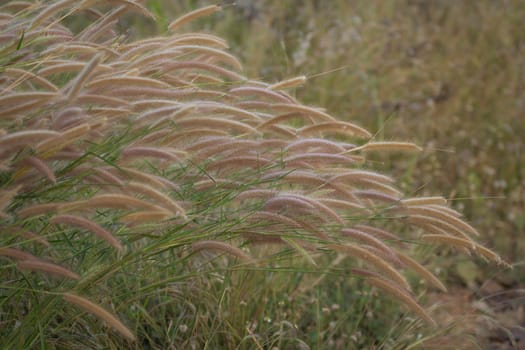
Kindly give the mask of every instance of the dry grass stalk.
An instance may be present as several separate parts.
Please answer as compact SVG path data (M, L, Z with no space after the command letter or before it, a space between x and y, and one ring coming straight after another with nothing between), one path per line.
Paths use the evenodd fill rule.
M119 175L123 174L129 178L133 179L140 182L150 185L156 188L170 190L180 190L179 186L171 181L163 177L151 174L141 171L126 167L119 167ZM111 168L111 170L116 170L118 169Z
M50 247L50 244L46 239L41 236L30 231L19 229L15 229L15 233L20 236L24 238L24 242L35 242L40 244L46 247Z
M453 216L457 218L459 218L463 217L463 214L449 207L442 205L431 204L427 204L426 207L429 208L437 210L437 211L441 211L451 216Z
M395 242L399 242L401 239L400 237L382 229L368 225L358 224L359 225L355 225L352 227L359 230L373 235L379 237L384 240Z
M37 157L30 156L30 157L25 158L24 163L26 163L34 168L48 179L52 184L56 184L56 178L54 173L51 167L50 167L43 161Z
M252 156L238 156L236 157L232 157L215 161L206 167L209 171L216 170L221 170L226 168L229 170L235 170L241 168L259 168L271 165L271 163L269 160L262 157Z
M370 200L383 202L390 203L394 203L399 202L400 199L399 196L396 196L380 192L372 190L356 190L351 193L359 198L366 199L370 199Z
M85 135L91 130L91 125L84 123L77 126L75 126L62 132L59 136L52 138L46 140L39 143L36 148L37 153L46 156L48 156L53 153L64 148L68 145L74 142L78 139Z
M53 224L64 224L78 226L86 229L92 232L109 243L113 247L120 251L123 249L122 245L119 240L115 238L112 234L101 226L94 222L85 218L77 216L71 215L64 214L60 215L57 215L48 220Z
M434 218L441 220L455 227L464 232L475 236L479 236L479 234L472 226L461 220L454 214L454 216L445 210L440 210L440 208L425 206L410 206L405 210L409 216L415 215Z
M128 195L120 194L99 194L87 200L77 201L61 204L58 208L61 212L78 211L78 210L106 208L119 209L126 210L141 209L163 211L163 208L153 204Z
M267 88L256 87L250 86L243 86L237 87L229 90L229 94L236 96L247 96L245 95L252 96L263 97L276 102L284 103L288 104L289 103L294 103L293 99L281 93L273 91ZM262 102L258 100L253 102Z
M160 221L164 221L168 219L172 216L172 212L160 211L141 211L127 214L119 218L118 220L128 224L128 226L133 226L141 224L153 223L157 223Z
M420 197L418 198L410 198L401 200L401 204L408 205L406 206L418 205L416 206L423 205L439 205L443 206L447 204L447 200L445 198L441 197Z
M75 0L61 0L52 5L43 8L43 10L38 15L34 17L31 23L29 29L33 29L40 25L53 16L76 2Z
M189 44L209 46L218 48L225 49L229 48L229 46L225 40L219 37L210 34L198 33L190 33L188 34L184 34L178 35L173 38L169 40L169 46L181 44Z
M331 244L327 247L339 252L345 253L355 258L357 258L375 267L378 271L394 281L400 286L406 290L410 290L410 286L404 277L393 267L382 258L359 246L354 244Z
M154 18L153 14L146 8L139 3L143 1L129 0L83 0L81 4L79 5L79 9L87 9L91 8L99 2L104 2L113 5L118 4L122 5L116 10L124 9L131 10L136 12L146 17Z
M203 53L207 56L214 59L211 61L216 61L230 66L239 71L243 70L242 69L242 65L238 59L234 56L222 50L207 46L197 45L177 45L176 50L178 51L179 55L184 56L188 53L194 54L195 53Z
M219 135L220 136L211 136L199 138L198 137L197 141L190 144L185 147L185 151L190 152L198 152L203 149L210 147L217 147L225 143L229 143L232 141L231 137Z
M85 68L85 63L78 62L72 61L60 61L53 64L49 64L45 67L41 68L37 73L39 75L44 77L47 76L70 72L79 72ZM110 66L99 64L93 69L99 73L110 72L113 70Z
M100 104L103 105L112 105L120 107L131 107L131 103L123 99L118 98L105 95L95 94L83 94L76 97L77 104L86 105Z
M371 213L368 209L361 204L348 200L337 199L331 198L318 198L317 200L330 208L343 210L350 213L355 213L359 215L367 215Z
M72 81L71 85L67 91L66 98L69 102L73 102L76 98L80 90L85 84L99 63L101 59L102 54L97 54L93 56L93 57L78 74L76 78Z
M226 69L214 64L204 62L190 60L192 61L186 61L166 62L162 67L164 73L168 73L173 71L202 70L211 73L215 73L220 77L224 77L225 79L237 82L247 80L244 76Z
M160 204L168 211L177 216L181 216L187 219L185 209L183 208L177 203L168 196L152 187L141 183L135 182L131 182L126 185L126 189L148 196L159 204Z
M251 140L240 140L234 139L218 144L213 144L206 147L200 149L199 152L195 155L195 159L202 160L209 158L212 156L228 151L238 149L236 150L247 151L251 149L256 149L257 143Z
M411 215L406 218L406 221L409 223L430 231L431 232L435 231L434 227L438 229L441 232L445 232L450 235L459 236L463 238L473 242L471 237L466 233L459 228L448 222L434 217L419 215Z
M432 319L425 309L421 307L413 297L404 290L397 286L384 279L376 277L370 277L365 280L372 285L385 291L391 294L401 301L413 311L432 326L435 327L437 326L436 322Z
M38 259L38 258L31 254L27 252L14 248L10 248L0 247L0 256L2 256L18 260L29 260Z
M369 171L359 170L351 170L334 176L329 180L332 182L347 182L347 181L351 183L355 182L359 183L361 181L372 181L385 184L390 184L394 182L393 179L387 176L373 172Z
M30 146L39 141L47 139L56 137L60 135L58 132L49 130L28 130L26 131L14 132L0 137L0 146L3 152L4 151L22 146Z
M284 80L280 82L268 86L268 89L273 90L281 90L301 86L305 84L307 80L307 77L303 75L304 76L300 76Z
M248 134L253 134L257 135L261 133L258 130L251 126L245 123L233 120L221 118L205 117L196 117L189 119L185 119L177 121L176 124L179 128L185 129L198 128L202 128L203 124L209 127L214 127L229 130L235 130Z
M109 184L113 184L121 188L125 186L124 182L118 177L114 175L109 171L106 169L100 167L96 167L91 170L98 176L98 177L104 180Z
M175 154L171 149L151 147L141 146L136 146L132 147L128 147L121 152L121 160L124 160L136 158L145 159L143 158L149 157L162 159L169 160L175 162L180 161L180 157Z
M404 142L390 142L384 141L386 142L369 142L361 146L348 151L346 152L365 151L393 151L414 152L421 152L422 148L412 143Z
M58 43L42 51L42 55L46 56L49 55L63 54L80 55L92 56L98 52L99 52L98 48L94 47L94 43L89 43L77 41L73 40L66 43ZM110 50L108 47L106 50Z
M262 180L272 180L281 179L281 181L285 181L291 183L306 185L312 185L316 186L321 187L328 184L327 181L318 174L312 172L299 170L295 171L289 171L285 170L283 171L276 171L268 173L262 177Z
M39 107L41 107L51 102L46 99L39 99L41 100L36 100L28 102L13 105L12 107L0 110L0 118L9 119L13 119L18 115L24 113L28 113L32 112Z
M17 268L21 270L39 271L48 273L54 275L65 277L76 280L80 279L79 275L62 266L40 260L41 259L29 259L27 260L22 260L17 263Z
M43 204L38 204L26 207L23 208L17 211L18 218L19 217L23 219L36 216L47 214L53 212L57 210L60 204L58 203L41 203Z
M356 136L364 138L370 138L372 135L366 130L354 124L346 122L338 121L333 121L329 122L326 122L304 127L298 130L299 134L303 136L309 136L321 133L336 133L348 136Z
M355 163L354 159L340 155L333 154L327 153L308 153L304 154L300 154L291 156L285 158L284 161L288 167L304 163L314 165L330 163L338 163L347 165Z
M396 257L396 254L393 249L392 249L380 240L368 233L354 228L342 228L341 231L341 235L346 237L350 237L355 240L362 241L365 243L377 248L385 254Z
M235 181L227 179L221 179L217 178L209 179L209 178L204 180L198 181L193 183L193 188L198 191L202 191L211 188L234 189L238 188L244 184L238 181Z
M253 262L253 259L241 249L227 243L220 241L206 240L204 241L200 241L192 244L192 249L195 251L207 250L220 251L228 254L237 258L242 261L250 263Z
M256 122L260 122L261 118L257 114L238 108L220 103L213 102L199 101L194 101L189 107L197 111L208 111L218 113L225 114L229 116L240 116L241 120L245 119L247 122L252 121Z
M307 149L313 149L313 151L327 153L340 153L346 150L337 142L332 141L323 139L315 138L308 138L304 139L300 139L292 142L283 148L285 152L292 152L297 151L301 152Z
M64 300L75 305L79 307L85 311L90 313L94 315L107 323L116 330L122 335L128 339L132 341L136 341L135 335L120 321L112 314L103 308L87 299L71 293L63 293Z
M12 189L8 190L4 190L0 191L0 211L3 211L8 207L12 200L18 193L22 186L20 185Z
M24 82L29 80L34 81L40 85L44 88L51 91L53 94L59 91L58 87L46 79L29 71L21 69L15 68L7 68L4 72L7 76L14 77ZM49 95L52 96L54 95Z
M271 108L275 111L279 111L283 112L292 113L290 112L304 114L320 121L329 123L332 122L336 122L335 118L324 112L318 109L311 107L305 106L298 104L294 104L286 103L288 104L280 103L271 104Z
M264 208L267 210L279 211L280 210L286 209L297 212L302 208L304 210L310 212L314 210L315 206L305 199L294 196L280 194L269 199L265 203Z
M489 260L499 264L503 264L508 266L508 264L502 260L500 256L487 248L480 245L473 241L458 237L445 235L433 234L426 234L421 237L422 241L441 243L450 245L456 247L465 248L479 254Z
M374 190L399 198L404 194L396 188L392 186L379 182L372 180L365 180L365 179L361 181L360 186L366 188L364 187Z
M237 195L236 199L240 201L246 200L254 198L259 199L265 199L270 198L276 196L279 192L278 190L264 189L250 189L252 190L248 190L244 191Z
M447 292L447 289L443 283L433 274L415 260L405 254L401 252L397 252L397 257L404 265L418 273L421 277L434 286L444 292Z
M284 122L288 120L292 120L294 119L301 118L307 122L309 123L311 118L309 116L305 115L298 114L294 112L290 113L288 113L279 115L272 117L268 120L265 121L257 126L258 129L262 130L267 129L271 130L271 127L275 125L275 124L279 124ZM248 105L244 104L243 106L245 109Z
M325 221L329 221L321 215L323 214L329 218L336 222L337 224L344 225L345 221L334 211L314 198L310 198L309 196L302 195L295 193L287 193L283 196L287 196L292 198L296 198L312 205L317 211L316 215Z
M223 10L220 6L215 5L211 5L193 11L186 14L180 17L168 25L168 30L175 31L182 26L187 23L191 21L214 13Z
M251 221L258 221L262 223L267 223L272 221L278 223L294 228L302 228L302 226L295 220L283 215L268 211L256 211L247 218Z
M144 77L130 76L123 75L125 76L110 76L112 77L98 79L85 84L86 89L95 90L102 90L105 88L113 88L117 86L124 86L129 87L129 86L158 88L165 89L169 89L172 87L168 84L158 80Z

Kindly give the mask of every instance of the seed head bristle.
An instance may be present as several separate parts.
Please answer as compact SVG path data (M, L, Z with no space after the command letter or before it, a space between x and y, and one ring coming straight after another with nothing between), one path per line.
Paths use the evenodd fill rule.
M79 280L80 276L65 267L48 262L43 261L39 259L29 259L25 260L22 260L17 263L17 268L21 270L39 271L48 273L54 275L65 277L75 280Z
M281 90L301 86L305 84L307 80L307 77L303 75L304 76L300 76L284 80L280 82L273 84L268 87L268 89L273 90Z
M75 305L88 312L96 316L106 322L112 327L117 330L120 334L132 341L136 341L135 335L119 320L112 314L100 306L92 302L87 299L71 293L63 293L63 298L68 302Z
M395 268L380 257L363 248L359 247L358 245L352 244L346 243L348 244L331 244L326 247L339 252L348 254L348 255L361 260L375 267L378 271L386 276L390 279L394 281L407 290L410 290L410 286L406 280Z
M436 322L433 320L423 307L421 307L413 297L405 291L398 286L393 284L386 280L382 278L375 277L371 277L366 279L368 283L391 294L398 299L412 310L423 319L435 328L437 326Z
M193 11L186 14L180 17L168 25L168 31L175 31L182 26L187 23L193 20L206 16L210 15L223 9L217 5L210 5Z
M220 251L228 254L237 258L242 261L247 262L251 262L254 260L241 249L227 243L219 241L205 240L207 241L200 241L192 244L192 248L194 251L209 250Z
M122 245L119 240L114 237L111 233L98 224L94 222L83 217L65 214L57 215L51 218L48 222L55 224L64 224L78 226L86 229L91 231L96 235L108 242L113 247L120 251L123 249Z
M366 130L358 126L351 123L339 121L333 121L329 122L319 123L313 125L304 127L298 130L299 134L303 136L309 136L328 132L332 133L336 133L349 136L356 136L364 138L370 138L372 135Z

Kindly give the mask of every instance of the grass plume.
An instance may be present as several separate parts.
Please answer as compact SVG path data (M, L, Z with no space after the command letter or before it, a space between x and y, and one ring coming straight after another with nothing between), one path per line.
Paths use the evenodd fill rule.
M129 339L146 348L243 347L248 322L264 314L264 308L247 304L239 320L228 320L222 306L250 296L253 290L272 298L265 288L279 288L271 279L280 272L292 272L297 281L288 278L281 284L302 283L305 272L320 273L336 268L329 263L335 253L355 267L369 284L389 293L424 320L434 324L424 307L410 294L411 287L402 268L408 268L442 291L447 288L425 267L408 256L407 244L425 242L464 248L493 262L501 262L500 256L465 236L476 236L478 232L440 197L409 198L394 186L394 178L374 171L367 151L381 154L390 150L415 151L420 149L412 143L373 141L373 134L353 121L341 121L320 108L304 105L285 90L304 84L307 79L303 76L269 84L245 78L239 58L226 51L227 42L210 34L177 33L194 20L221 10L216 4L183 15L169 24L164 35L139 41L120 33L117 21L128 22L124 15L129 9L152 18L140 0L108 1L118 7L104 6L105 1L57 1L2 7L0 61L0 204L1 214L0 255L16 261L1 270L7 322L18 326L0 330L6 348L31 348L65 336L77 343L71 347L127 348ZM122 315L133 332L105 308L77 294L63 292L65 283L74 284L80 293L96 293L103 304L122 304ZM72 317L52 306L49 297L59 293L66 302L98 317L95 321ZM101 320L116 330L121 337L98 337L104 330L96 320ZM78 232L79 227L90 231L109 244L95 244ZM41 273L66 277L72 281L42 279ZM431 229L423 236L412 227ZM236 259L243 263L230 269ZM17 270L37 272L26 275Z

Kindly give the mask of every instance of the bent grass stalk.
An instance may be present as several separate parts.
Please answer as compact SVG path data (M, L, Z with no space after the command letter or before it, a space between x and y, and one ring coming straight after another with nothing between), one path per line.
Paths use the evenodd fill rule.
M136 339L135 335L120 321L112 314L100 306L83 297L76 295L72 293L62 293L64 300L79 307L85 311L94 315L104 321L116 330L122 335L131 341L135 341Z
M122 244L108 231L96 223L90 220L77 216L64 214L62 215L57 215L51 218L49 222L53 224L64 224L78 226L89 230L98 236L106 241L115 248L120 251L123 249Z
M237 258L242 261L250 263L253 262L253 258L251 257L239 248L231 245L227 243L220 241L205 240L207 241L200 241L192 244L192 249L195 251L207 250L218 251L222 252Z
M365 279L370 284L391 294L406 305L423 319L428 322L432 326L436 328L437 324L427 312L426 310L419 305L415 299L404 290L388 281L382 278L374 277L370 277Z
M307 80L307 77L303 75L304 76L300 76L284 80L280 82L268 86L268 89L273 90L282 90L296 87L301 86L305 84Z
M193 20L206 16L210 15L223 9L219 6L215 5L211 5L193 11L186 14L180 17L168 25L168 30L175 31L182 26L187 23Z
M39 259L28 259L26 260L22 260L17 263L17 268L21 270L25 270L45 272L54 275L62 277L66 277L75 280L79 280L80 276L65 267L48 262L43 261Z

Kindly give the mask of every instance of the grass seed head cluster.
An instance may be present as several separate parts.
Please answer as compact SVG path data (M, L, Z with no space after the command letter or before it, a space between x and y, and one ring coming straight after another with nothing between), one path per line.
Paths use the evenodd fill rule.
M292 78L272 85L245 77L238 59L227 52L227 42L211 34L183 32L186 22L221 10L218 6L209 6L183 16L171 23L167 34L133 42L120 34L116 27L119 17L130 11L153 17L140 1L113 1L110 8L97 1L9 2L0 7L0 256L2 264L2 336L8 346L32 346L48 335L86 332L94 343L96 338L79 314L86 311L130 341L150 341L147 330L140 325L152 320L133 317L143 298L164 298L174 283L193 279L209 264L219 275L225 266L249 270L272 265L280 251L294 251L297 257L316 267L328 257L354 261L350 273L389 294L427 322L434 323L429 311L420 305L403 271L412 270L437 289L447 290L437 277L410 256L413 245L442 244L501 264L499 256L473 240L477 232L441 197L407 198L396 187L393 178L367 170L367 152L418 152L418 146L402 142L376 142L368 131L353 123L340 121L321 108L302 105L287 90L305 83L305 77ZM162 273L163 263L185 266L180 275ZM24 339L38 317L40 328ZM130 283L141 295L126 293ZM157 268L156 280L150 280L151 269Z

